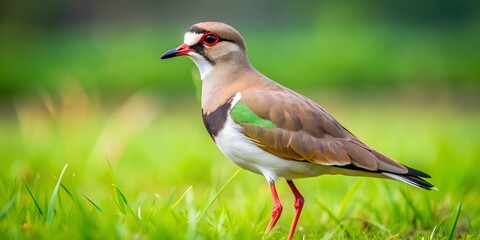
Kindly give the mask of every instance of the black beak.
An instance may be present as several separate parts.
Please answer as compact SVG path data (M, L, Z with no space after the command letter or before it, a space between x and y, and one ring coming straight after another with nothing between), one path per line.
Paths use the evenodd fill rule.
M178 55L178 52L176 48L169 50L163 54L160 58L161 59L166 59L174 57Z
M178 56L188 55L189 52L194 52L195 50L191 48L186 44L184 43L178 47L170 50L164 53L160 58L161 59L166 59Z

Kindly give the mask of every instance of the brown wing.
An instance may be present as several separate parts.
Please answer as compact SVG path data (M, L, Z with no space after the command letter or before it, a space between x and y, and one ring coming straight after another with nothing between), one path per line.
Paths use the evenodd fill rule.
M340 124L322 108L310 100L292 91L283 88L272 90L249 90L242 92L241 102L260 118L271 121L276 127L269 128L254 124L238 122L243 128L243 133L264 150L283 159L306 161L319 164L343 166L352 164L360 168L372 171L385 171L402 174L407 173L407 168L400 164L376 151L360 141Z

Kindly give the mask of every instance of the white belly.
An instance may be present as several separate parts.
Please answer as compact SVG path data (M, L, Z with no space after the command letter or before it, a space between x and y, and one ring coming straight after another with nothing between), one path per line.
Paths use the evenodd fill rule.
M299 161L282 159L263 150L247 138L241 133L241 126L237 124L228 116L224 127L215 138L216 143L220 150L232 161L240 167L265 176L269 182L273 182L277 179L281 177L289 179L318 176L329 172L329 168L326 166Z

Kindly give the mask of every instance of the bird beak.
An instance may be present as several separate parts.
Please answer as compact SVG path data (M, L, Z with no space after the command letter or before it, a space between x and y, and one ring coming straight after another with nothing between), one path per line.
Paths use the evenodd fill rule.
M178 56L188 55L188 53L196 51L194 49L190 48L191 47L184 43L183 44L176 48L170 50L164 53L160 58L161 59L166 59Z

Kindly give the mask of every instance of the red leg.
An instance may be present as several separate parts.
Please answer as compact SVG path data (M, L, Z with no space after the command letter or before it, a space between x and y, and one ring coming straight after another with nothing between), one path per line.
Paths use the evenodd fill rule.
M293 193L295 198L294 203L295 213L288 237L288 240L291 240L293 236L296 229L297 224L304 204L304 199L303 197L294 184L292 180L287 180L287 182L290 188Z
M270 183L271 192L272 192L273 201L272 216L269 224L265 232L266 233L267 233L274 227L282 212L283 208L279 200L275 185L274 181L273 183Z

